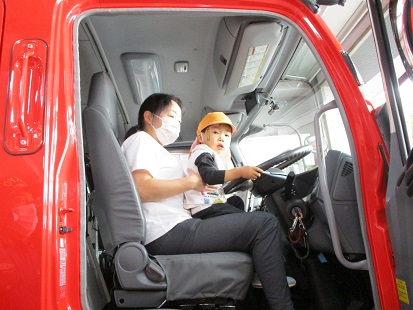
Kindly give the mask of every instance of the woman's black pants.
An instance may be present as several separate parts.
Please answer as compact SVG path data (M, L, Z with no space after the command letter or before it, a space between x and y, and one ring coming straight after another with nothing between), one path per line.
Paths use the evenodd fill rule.
M183 221L161 237L146 245L148 252L154 255L166 255L233 251L246 252L251 254L255 271L262 284L270 309L275 310L293 309L286 277L283 254L280 226L275 216L266 212L256 211L254 212L240 212L222 215L206 219L200 219L194 218Z

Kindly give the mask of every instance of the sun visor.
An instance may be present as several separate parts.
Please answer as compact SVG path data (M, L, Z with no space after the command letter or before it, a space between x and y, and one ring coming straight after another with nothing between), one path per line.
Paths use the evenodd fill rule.
M245 25L236 19L224 19L220 25L214 52L214 68L217 79L220 86L225 89L225 94L236 95L252 92L261 81L273 57L282 37L282 28L277 22L253 22Z

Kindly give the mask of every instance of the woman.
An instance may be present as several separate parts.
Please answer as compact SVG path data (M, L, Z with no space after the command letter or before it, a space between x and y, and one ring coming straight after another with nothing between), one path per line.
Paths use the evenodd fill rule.
M175 96L164 94L153 94L144 101L140 109L138 117L137 133L133 134L123 143L122 148L132 173L142 204L145 215L147 228L146 248L152 255L164 255L232 251L247 252L251 254L255 270L263 286L270 309L293 309L287 284L283 258L279 223L272 214L261 212L243 212L224 215L204 220L192 218L189 212L183 208L185 191L192 190L203 192L214 190L203 183L199 174L190 173L187 177L178 160L167 151L164 146L174 142L179 136L182 113L182 107L181 100Z

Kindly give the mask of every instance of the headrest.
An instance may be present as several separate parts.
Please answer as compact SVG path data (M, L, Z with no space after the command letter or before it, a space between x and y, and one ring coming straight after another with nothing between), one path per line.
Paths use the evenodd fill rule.
M110 123L111 127L114 132L116 137L119 138L117 123L117 110L118 100L112 80L109 77L106 72L98 72L93 75L91 80L89 96L88 101L88 106L91 107L97 108L103 113L107 114L106 116Z

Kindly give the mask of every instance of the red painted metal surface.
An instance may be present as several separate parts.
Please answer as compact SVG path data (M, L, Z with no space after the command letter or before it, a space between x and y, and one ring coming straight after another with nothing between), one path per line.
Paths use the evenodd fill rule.
M5 148L0 148L0 196L2 200L0 215L0 299L1 309L82 309L81 298L81 256L85 256L80 247L81 195L83 190L78 169L81 156L78 152L74 98L74 73L73 26L80 13L91 9L131 7L138 8L178 8L263 10L284 16L300 27L315 47L331 76L332 80L343 103L352 132L358 158L370 158L359 162L360 176L368 236L382 309L395 309L398 301L394 280L394 271L384 209L385 205L385 177L384 166L377 146L381 141L381 137L352 76L339 52L341 48L319 17L315 15L300 1L286 0L266 0L212 1L204 0L156 1L74 0L51 1L6 0L4 34L1 41L0 86L1 102L6 102L12 67L11 52L16 41L35 39L45 42L48 48L43 143L35 153L18 156L8 153ZM0 103L0 140L5 141L4 135L6 106ZM72 232L65 234L58 233L61 226L72 227Z

